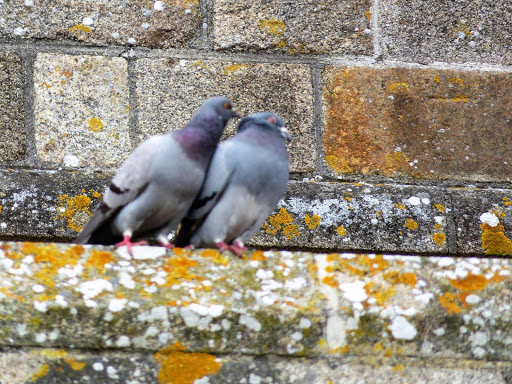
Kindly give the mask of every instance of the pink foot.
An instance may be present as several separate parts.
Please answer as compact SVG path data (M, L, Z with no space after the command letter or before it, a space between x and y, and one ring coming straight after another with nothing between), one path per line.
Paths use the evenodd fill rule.
M189 250L194 250L195 248L196 247L192 244L190 244L182 248Z
M242 257L242 252L246 250L246 247L240 243L238 242L234 242L234 244L230 246L229 245L229 249L239 257Z
M115 244L115 247L118 248L122 246L126 246L128 249L129 254L133 256L132 249L133 245L134 246L148 245L146 241L142 241L136 242L135 243L131 242L131 237L128 235L124 235L123 237L123 241L120 242Z
M167 249L171 249L175 248L174 244L170 243L166 243L168 244L163 244L161 245Z
M219 241L220 242L216 242L215 245L222 251L230 250L230 246L228 246L225 242Z

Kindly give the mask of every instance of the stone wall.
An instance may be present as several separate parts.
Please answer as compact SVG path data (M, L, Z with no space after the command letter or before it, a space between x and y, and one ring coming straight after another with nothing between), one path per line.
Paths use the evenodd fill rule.
M357 0L353 1L266 1L236 2L229 0L131 1L94 1L64 2L30 0L0 1L0 239L36 239L63 241L72 239L88 217L113 173L135 146L150 135L182 127L204 98L218 93L230 97L242 114L269 109L282 115L294 138L290 146L292 179L288 194L253 242L254 246L444 254L512 254L510 207L512 202L510 161L512 92L512 10L508 1ZM225 135L233 134L235 126L231 123Z
M161 247L135 247L132 258L125 249L59 244L3 242L0 249L0 382L11 384L108 384L298 384L369 383L510 384L512 380L511 274L512 263L507 259L433 257L363 254L313 254L308 252L264 251L245 252L243 259L213 250L190 251L179 248L169 251Z
M512 256L512 191L510 187L512 156L512 7L507 0L328 0L324 1L142 0L0 0L0 241L0 274L0 383L246 384L415 383L512 383L511 263L498 257L471 258L466 256ZM282 115L294 139L289 146L292 172L287 194L252 242L252 246L287 250L246 252L241 260L227 252L137 247L133 258L123 249L7 241L18 240L70 241L89 217L112 175L137 144L149 136L181 127L205 98L215 94L227 95L242 114L269 109ZM234 134L235 123L229 124L225 137Z

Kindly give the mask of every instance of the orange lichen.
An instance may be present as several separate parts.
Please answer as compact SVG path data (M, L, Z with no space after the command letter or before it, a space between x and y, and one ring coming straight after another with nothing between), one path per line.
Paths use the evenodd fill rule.
M48 364L44 364L40 366L38 372L34 373L31 378L31 381L34 382L38 380L38 379L47 375L49 371L49 366Z
M44 245L45 244L25 243L20 250L25 254L33 254L35 263L39 263L44 264L42 268L34 274L34 277L38 279L40 283L50 288L53 288L55 284L53 278L57 273L60 268L67 266L75 266L83 252L83 248L80 244L66 249L64 252L59 252L57 248L54 244Z
M349 345L345 345L337 348L331 349L328 350L328 353L333 354L337 354L335 353L341 354L345 354L350 352L350 347Z
M323 283L330 286L335 288L338 287L338 283L336 280L335 275L330 274L326 276L322 279L322 281Z
M376 300L378 305L381 306L396 294L396 290L393 286L385 287L380 285L376 285L374 282L370 282L365 285L365 289L368 295L373 296Z
M392 367L392 371L395 372L403 371L405 368L406 367L402 364L397 364Z
M450 280L452 286L460 290L467 291L479 290L483 290L487 285L489 281L482 275L476 275L469 273L465 278Z
M417 283L417 279L416 275L412 272L407 272L401 273L397 271L389 271L384 274L384 279L390 283L393 284L404 284L408 285L412 288L414 288L415 287Z
M199 281L204 280L202 277L197 275L190 272L189 269L197 266L199 264L197 262L184 256L177 256L168 260L167 264L161 268L167 273L167 280L164 286L171 286L175 284L180 284L184 280L188 281L193 280L197 280Z
M175 247L174 249L173 247L173 253L177 256L181 257L185 256L189 256L193 253L189 250L184 248L179 247Z
M263 19L259 20L258 27L259 25L259 29L266 33L276 36L278 36L284 33L285 29L285 23L281 20L274 18L270 18L272 19Z
M338 228L337 226L336 232L341 236L346 236L346 230L343 226L339 226Z
M442 233L434 233L432 236L433 241L441 247L443 247L445 243L446 239L446 235Z
M91 204L91 198L84 194L72 197L68 197L68 195L59 195L58 207L57 205L56 209L58 212L56 219L58 220L62 219L67 220L68 226L71 229L77 232L81 231L84 223L88 220L91 215L89 208Z
M381 352L385 349L383 344L381 342L377 342L374 346L372 350L377 353Z
M482 243L482 247L485 251L486 254L501 255L512 255L512 241L505 236L504 231L504 226L500 223L493 227L486 223L481 225L482 232L481 239Z
M405 205L401 203L397 203L396 205L395 203L395 207L398 209L406 209L406 206Z
M315 228L320 224L321 220L320 216L319 216L315 214L310 217L307 213L304 220L306 224L310 230Z
M91 33L91 29L89 27L82 24L78 24L68 29L72 32L80 33L81 32L87 33Z
M333 256L331 258L331 265L326 268L326 272L332 272L339 271L348 273L362 277L369 275L373 276L377 273L386 269L391 265L391 262L385 260L382 255L376 255L372 256L366 255L359 255L352 259L345 259Z
M434 206L439 212L444 213L446 209L446 207L444 205L440 204L434 204L433 208Z
M288 41L286 39L282 39L280 40L276 43L276 47L281 49L286 47L288 45Z
M192 66L196 66L202 69L205 69L211 72L214 72L211 69L200 60L196 60L189 65Z
M409 90L409 84L408 84L404 82L394 82L396 83L392 83L389 87L389 90L390 92L394 90L395 89L400 88L405 90Z
M191 384L196 380L208 375L212 375L217 373L221 366L219 359L212 355L204 353L186 353L180 342L169 347L162 349L154 354L155 359L160 365L160 371L158 377L159 384Z
M512 201L509 200L511 199L506 198L505 196L503 199L505 207L506 206L508 206L512 205ZM0 211L1 213L1 209Z
M105 264L110 263L117 262L117 258L114 257L111 252L103 251L99 251L94 249L90 257L85 263L85 267L88 269L92 268L96 269L99 273L104 274L106 271Z
M453 293L449 292L445 292L442 296L439 297L440 302L443 307L447 309L447 313L450 314L452 313L457 314L461 312L461 310L460 306L456 303L457 299L455 295Z
M418 223L415 221L411 219L406 219L406 223L403 225L407 228L413 231L417 229L418 227Z
M88 120L89 128L90 130L94 132L98 132L102 130L103 129L103 125L102 121L98 118L92 118Z
M335 171L339 173L352 173L353 169L349 166L347 161L334 155L329 155L324 158L327 165Z
M214 263L226 266L229 262L229 258L225 256L222 255L218 250L212 249L206 249L199 253L200 257L211 258Z
M385 156L386 162L385 168L386 174L388 174L398 169L408 165L410 161L408 157L402 152L401 151L397 151L392 153Z
M241 68L246 67L246 65L240 64L228 64L225 69L224 72L225 75L227 75L231 72L235 72L241 69Z
M40 351L40 354L45 357L60 358L64 358L67 356L67 352L64 350L50 350L44 349Z
M271 233L275 236L281 229L285 236L289 239L300 236L300 233L298 232L297 225L293 224L293 219L285 208L281 208L277 214L271 215L268 219L268 225L266 222L263 226L267 233Z
M251 256L251 260L254 261L262 261L266 259L266 256L265 256L263 251L254 251Z
M87 363L78 361L74 358L70 359L64 359L64 361L68 364L69 364L72 369L73 370L77 371L82 370L85 366L86 364Z

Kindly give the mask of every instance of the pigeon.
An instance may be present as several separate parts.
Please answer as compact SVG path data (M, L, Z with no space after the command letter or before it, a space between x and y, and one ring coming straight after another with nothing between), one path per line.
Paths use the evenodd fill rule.
M202 189L183 221L174 241L176 246L185 247L216 247L223 251L230 250L239 256L246 249L244 245L258 230L277 205L286 190L289 173L289 162L287 148L283 140L291 141L291 138L281 118L277 114L269 112L259 112L243 118L240 122L235 136L219 145L213 157Z
M76 238L75 243L82 244L88 243L109 245L114 244L118 247L125 245L131 255L133 245L140 245L146 242L132 243L132 237L155 234L160 244L168 248L173 248L167 237L178 225L187 212L199 192L204 180L207 168L228 121L234 117L240 117L227 98L217 96L208 99L200 106L188 124L182 129L165 134L152 136L137 147L120 168L107 189L94 215Z

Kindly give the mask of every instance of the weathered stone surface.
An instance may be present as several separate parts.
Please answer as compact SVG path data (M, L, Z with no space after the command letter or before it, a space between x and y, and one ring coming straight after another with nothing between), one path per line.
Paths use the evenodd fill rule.
M239 2L232 0L215 0L214 5L214 39L217 49L227 49L236 51L255 50L277 51L292 54L304 53L323 54L337 54L341 53L371 55L373 51L370 24L370 8L371 2L367 0L347 1L339 1L331 0L320 3L312 0L298 2L276 1L270 2L263 0L248 2Z
M506 373L507 365L503 364L498 368L492 365L482 366L474 361L464 361L451 368L429 366L425 367L400 364L391 365L391 360L374 366L365 365L364 362L331 361L327 359L292 359L280 356L221 356L213 361L209 355L175 352L168 353L165 361L157 362L153 355L135 351L127 352L98 351L94 352L83 352L66 349L26 349L26 351L8 350L0 353L0 379L2 383L15 384L35 383L40 384L123 384L176 383L183 384L204 383L219 384L234 383L307 384L336 383L359 384L363 382L368 384L391 383L429 383L434 378L438 384L488 383L497 384L508 384ZM202 368L209 359L221 366L217 373L205 375L208 370Z
M508 256L512 256L512 207L512 190L496 189L489 190L473 188L459 188L450 192L454 208L454 217L457 230L457 246L460 252L466 253Z
M339 254L314 254L302 252L246 252L243 259L213 250L188 251L180 248L168 251L160 247L135 247L133 257L123 248L113 252L111 248L35 243L0 243L0 346L17 346L85 348L158 352L155 358L161 365L168 361L164 354L195 352L212 361L215 355L248 354L258 356L276 355L339 360L340 356L360 360L372 368L386 361L400 372L410 360L421 359L424 364L431 360L435 369L454 368L464 359L508 362L512 360L510 345L512 338L510 294L512 286L512 263L505 259L462 259L435 257Z
M3 170L0 173L0 238L21 239L70 240L74 238L88 219L112 175L99 174L81 174L72 172Z
M151 135L183 127L203 100L214 95L225 95L231 99L235 108L243 115L268 110L276 112L282 116L291 133L293 140L289 147L290 152L291 170L297 172L310 171L314 169L316 154L315 134L313 123L313 104L311 72L309 66L294 64L268 64L236 63L212 61L196 61L161 59L141 59L136 62L137 77L138 115L140 131L139 136L141 140ZM236 125L232 122L228 131L233 133Z
M193 253L179 248L170 253L161 247L137 247L134 251L134 260L123 247L117 253L105 248L33 243L5 243L0 250L0 305L3 315L1 320L0 345L70 346L76 348L132 348L155 351L171 346L179 348L179 342L191 351L223 353L236 350L242 353L270 353L299 355L318 350L322 334L322 311L324 303L309 274L308 267L313 261L311 256L288 253L260 252L253 255L252 261L244 260L213 250L203 250ZM5 280L11 273L14 278ZM281 263L287 264L274 270Z
M267 220L262 229L251 242L260 246L329 249L349 249L402 252L441 253L448 253L448 234L447 219L451 214L451 205L444 192L434 189L419 187L362 185L346 183L342 184L311 182L290 182L285 196L272 216Z
M326 163L333 169L341 174L354 173L421 178L450 179L477 181L512 181L511 163L512 101L508 95L512 92L511 84L512 75L507 73L479 72L431 69L344 67L328 66L325 71L323 92L325 125L323 139Z
M159 367L152 355L131 352L125 353L106 351L84 352L71 349L56 349L46 348L40 349L26 348L22 350L10 349L0 351L0 379L2 383L11 384L27 384L31 383L44 384L122 384L140 384L159 383L158 379Z
M39 159L54 166L59 165L70 167L96 167L101 168L119 166L132 150L128 125L129 115L127 61L122 58L110 58L99 56L79 56L44 54L39 54L34 66L36 148Z
M25 146L26 134L24 118L25 109L24 105L23 88L24 82L20 58L15 53L7 52L0 52L0 161L22 160L25 154Z
M456 2L448 0L435 1L415 0L383 0L379 5L381 13L380 18L380 28L382 36L384 54L388 58L427 63L438 61L461 62L481 62L505 64L510 65L512 61L512 9L508 0L486 0L477 2L465 0Z
M139 45L151 47L182 47L188 45L200 28L201 20L198 1L188 0L172 2L166 1L130 0L126 1L90 0L63 3L50 0L28 0L23 3L18 1L1 1L0 6L0 39L64 39L80 41L97 45Z

